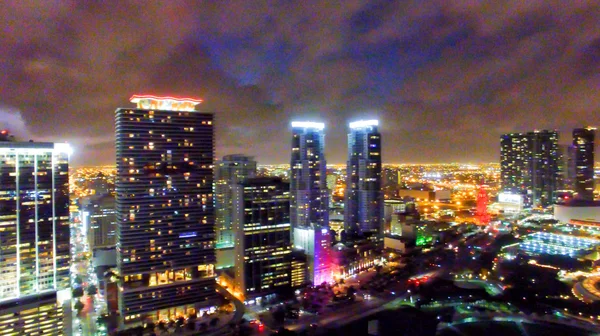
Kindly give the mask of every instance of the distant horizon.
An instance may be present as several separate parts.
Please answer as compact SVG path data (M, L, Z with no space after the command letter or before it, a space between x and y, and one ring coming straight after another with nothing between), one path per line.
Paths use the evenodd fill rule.
M482 162L478 163L468 162L458 162L436 163L385 163L384 161L383 166L402 165L428 165L432 166L439 165L500 165L500 162ZM116 168L116 165L72 165L71 168ZM289 165L289 163L271 164L265 164L257 163L257 167L272 166L282 166ZM345 166L347 163L327 163L327 166Z

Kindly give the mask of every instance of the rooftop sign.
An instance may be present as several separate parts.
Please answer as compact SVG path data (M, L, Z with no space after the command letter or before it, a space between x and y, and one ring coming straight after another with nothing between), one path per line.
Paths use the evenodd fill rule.
M325 124L324 123L314 122L301 122L297 121L299 122L292 122L291 125L294 128L315 128L313 129L323 130L325 126Z
M348 125L351 129L367 127L372 126L378 126L379 124L378 120L359 120L361 121L352 122Z
M148 95L134 95L130 98L130 102L137 104L137 108L143 109L156 110L183 111L195 111L195 106L203 101L202 100L189 98L162 97L158 96Z

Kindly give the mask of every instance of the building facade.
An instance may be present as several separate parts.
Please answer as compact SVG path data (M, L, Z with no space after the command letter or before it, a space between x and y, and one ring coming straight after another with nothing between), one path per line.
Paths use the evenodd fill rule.
M348 136L348 154L345 201L345 219L346 231L355 233L362 236L381 236L383 228L383 202L382 179L381 138L378 128L379 124L377 120L350 122L350 132Z
M578 128L573 130L573 145L575 152L574 164L575 176L575 190L577 198L590 201L594 200L594 167L595 135L596 129L589 127L587 128Z
M330 232L327 228L319 227L313 224L313 227L307 227L297 228L293 230L293 239L295 249L301 249L306 255L306 267L307 281L311 282L315 285L319 285L324 282L328 282L332 280L334 275L331 254L331 238Z
M290 194L291 200L290 217L292 228L301 227L309 227L313 224L327 228L328 220L329 194L326 183L326 161L324 153L325 140L324 131L324 124L312 122L292 122L292 128L293 136L290 169Z
M252 178L256 176L257 164L253 157L241 154L225 155L222 160L215 165L215 201L216 223L217 247L232 247L234 239L232 229L233 213L232 189L236 184L242 183L248 178Z
M242 184L234 185L233 194L235 206L233 225L235 236L235 275L236 287L246 298L269 294L290 288L291 266L290 268L291 239L289 211L290 209L289 184L276 177L274 178L249 178Z
M560 188L561 172L559 168L562 160L558 148L558 132L545 130L525 133L514 133L501 135L501 172L502 188L504 192L523 196L526 205L535 206L547 206L554 203L555 193Z
M130 102L137 103L137 108L120 108L116 110L116 147L117 169L116 193L117 235L117 266L120 277L119 310L125 323L141 320L154 320L174 318L192 314L212 304L215 294L215 275L213 183L214 127L212 114L193 111L198 100L147 96L133 96Z
M564 192L570 192L575 190L576 173L575 166L576 147L572 145L559 145L559 159L560 157L559 169L561 173L561 177L559 183L560 189Z
M65 144L22 142L0 142L0 271L0 335L46 334L51 335L61 335L69 333L63 320L68 318L63 310L63 306L70 307L63 299L70 296L70 238L69 215L69 192L68 175L70 147Z

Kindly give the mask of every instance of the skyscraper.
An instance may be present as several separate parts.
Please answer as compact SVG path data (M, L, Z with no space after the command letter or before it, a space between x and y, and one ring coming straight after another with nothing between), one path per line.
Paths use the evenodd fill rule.
M70 311L69 304L63 305L62 298L70 296L70 247L68 171L70 147L61 143L9 142L2 141L0 148L0 271L0 334L7 335L39 334L62 335L68 332L68 323L63 321Z
M84 226L86 226L90 249L93 250L97 248L114 248L116 243L116 226L117 228L115 209L115 197L109 194L105 194L98 197L93 197L84 208L83 215Z
M326 227L328 223L328 192L326 184L326 161L324 153L324 124L313 122L292 122L292 150L290 167L291 173L290 184L291 202L290 217L293 228L300 227L309 227L313 224Z
M367 120L349 123L350 131L348 135L348 153L345 200L345 221L346 231L364 236L377 236L382 234L383 218L382 164L381 153L381 137L378 131L378 120Z
M303 249L307 256L307 280L316 282L328 281L327 275L329 267L328 262L329 246L325 246L320 238L321 232L328 233L329 210L329 192L326 185L326 162L324 154L324 124L313 122L292 122L292 128L293 136L292 141L290 191L290 219L292 227L292 239L295 247Z
M291 278L291 237L289 215L289 183L285 183L279 178L255 178L247 179L244 183L233 186L233 192L235 207L233 224L235 235L235 275L236 287L248 298L273 293L285 288L290 288Z
M559 187L563 191L574 191L575 187L576 174L575 169L575 163L576 147L572 145L559 145L559 156L560 160L559 165L559 169L561 173L561 177Z
M558 146L558 133L554 131L543 130L533 132L504 134L501 138L501 172L502 188L504 192L522 195L526 204L534 206L547 206L554 202L555 193L558 189L561 176L559 166L560 160Z
M577 198L590 201L594 199L593 190L594 192L594 160L595 128L588 127L586 128L578 128L573 130L573 146L575 150L574 169L575 167L575 189Z
M196 112L194 108L200 100L147 96L133 96L130 102L137 103L137 108L120 108L116 110L116 147L117 169L116 191L117 235L117 261L120 278L119 308L126 324L138 320L172 318L194 313L211 303L215 296L214 214L212 189L213 177L214 130L212 114Z
M232 190L235 185L242 183L248 178L252 178L256 176L256 172L257 164L253 157L239 154L228 155L223 157L222 161L217 163L215 171L215 201L216 223L217 247L223 246L225 247L233 245L233 234L232 229L233 213Z

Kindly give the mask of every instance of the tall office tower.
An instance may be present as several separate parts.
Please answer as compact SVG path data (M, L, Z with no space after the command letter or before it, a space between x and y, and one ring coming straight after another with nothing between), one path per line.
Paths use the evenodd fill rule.
M242 184L238 184L233 187L233 195L235 206L233 225L235 236L235 278L236 286L247 299L274 293L283 289L289 289L291 272L289 255L292 250L289 214L290 208L289 183L282 182L281 178L251 178Z
M70 296L70 247L68 171L70 147L61 143L9 142L1 141L0 147L0 335L31 335L35 334L54 335L70 334L70 302L62 299Z
M553 203L561 173L559 167L558 132L544 130L532 132L504 134L501 138L501 178L503 191L523 196L525 204L536 206L546 206Z
M590 200L590 201L594 199L593 190L594 192L594 153L595 133L596 129L591 127L579 128L573 130L573 146L575 149L575 158L574 162L575 172L575 189L577 199Z
M93 197L84 208L83 213L83 224L87 231L87 235L89 242L90 249L104 248L115 247L116 243L116 231L117 226L115 208L115 197L109 194L105 194L98 197Z
M214 137L213 115L193 110L200 100L147 96L133 96L130 101L137 104L137 108L120 108L116 110L116 147L117 169L116 192L117 234L117 265L120 276L119 309L125 323L149 319L156 320L193 314L210 304L215 297L214 211L212 198Z
M300 227L309 227L313 224L325 227L328 225L328 216L329 196L326 181L326 161L324 153L324 124L313 122L292 122L293 137L292 142L290 190L291 198L290 220L293 228Z
M381 137L378 131L378 120L373 120L350 122L350 132L348 136L348 153L345 203L345 219L346 231L357 234L361 236L374 237L381 235L383 227L383 201L382 180Z
M222 161L217 163L215 170L215 201L216 223L217 247L228 247L233 246L233 234L232 230L233 212L232 192L233 186L243 182L248 178L256 177L257 164L253 157L241 154L225 155Z

